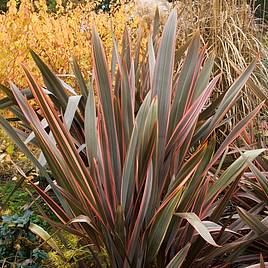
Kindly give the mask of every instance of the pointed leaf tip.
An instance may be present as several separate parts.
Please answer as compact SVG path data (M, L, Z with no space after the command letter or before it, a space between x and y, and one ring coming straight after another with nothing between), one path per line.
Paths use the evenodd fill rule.
M199 234L205 241L212 245L216 247L222 247L216 243L207 228L198 216L194 213L177 213L174 215L176 215L183 218L189 222L192 226Z

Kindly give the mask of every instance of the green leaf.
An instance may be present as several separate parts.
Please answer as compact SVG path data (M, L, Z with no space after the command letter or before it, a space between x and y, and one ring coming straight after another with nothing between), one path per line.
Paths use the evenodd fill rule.
M194 213L176 213L175 215L187 220L194 228L200 235L202 238L210 244L216 247L220 247L214 240L206 226L204 225L198 216Z
M249 167L251 170L255 175L258 181L262 188L264 194L266 195L267 199L268 199L268 182L267 177L262 174L262 173L253 163L249 162Z
M148 248L147 252L148 256L148 262L152 261L157 254L164 239L172 218L174 214L176 208L180 197L180 193L177 193L166 205L157 215L156 218L152 224L151 228L148 235Z
M35 223L30 223L29 228L30 231L35 234L41 238L54 250L59 254L62 256L63 256L63 252L60 250L55 241L52 237L52 236L47 233L43 228L38 225L34 224Z
M137 154L136 152L141 145L142 134L142 130L146 124L147 117L153 126L157 119L154 115L157 113L157 99L153 100L149 107L151 97L149 93L145 100L140 108L136 118L136 122L134 123L134 127L132 133L123 169L122 181L121 192L121 200L122 206L126 212L130 206L133 194L134 194L133 189L135 181L134 180L135 176L134 175L134 168L136 160ZM150 132L145 134L151 137L152 128L145 128Z
M206 170L208 171L218 159L226 149L245 129L252 120L259 112L261 108L262 108L264 103L261 103L252 111L245 117L235 125L235 126L225 139L220 145L213 158L209 165L208 165Z
M154 48L153 44L153 40L151 36L149 38L148 45L148 49L149 65L150 78L151 88L153 85L153 79L154 75L155 63L156 62Z
M187 211L193 206L196 201L195 201L200 189L204 184L204 181L206 174L203 174L205 169L210 161L215 149L215 140L213 139L211 140L210 140L209 144L204 146L203 150L200 153L202 157L194 174L187 185L184 190L178 207L178 211L180 212ZM188 163L186 164L190 164L192 163Z
M86 83L84 79L80 68L78 64L76 59L74 57L71 62L71 65L76 78L79 85L79 87L84 98L86 99L88 94L88 89Z
M262 235L264 233L268 231L268 226L263 223L255 216L251 214L242 208L238 207L237 206L237 211L239 216L252 230L253 231L258 235Z
M48 90L50 91L57 97L58 101L58 107L64 108L63 109L64 111L67 105L68 97L68 96L64 90L64 89L60 81L56 76L50 69L41 59L33 50L30 50L31 55L40 70L42 74L43 78Z
M138 129L137 124L134 123L134 127L133 129L131 138L123 168L122 180L121 193L121 199L122 207L123 207L125 211L127 211L130 205L130 201L132 197L134 189L133 190L134 184L134 164L136 160L136 150L138 139Z
M214 222L208 221L202 221L202 222L208 230L210 232L220 232L223 228L223 226ZM238 235L238 233L230 229L226 228L223 230L226 232L228 232Z
M158 159L158 165L160 165L163 160L164 156L163 152L165 145L166 139L167 129L169 118L169 108L171 104L172 82L174 67L175 46L176 42L176 34L177 14L175 10L173 10L170 15L166 24L165 25L161 39L157 55L156 60L154 71L152 91L152 98L156 95L158 96L158 113L159 131L158 152L160 153Z
M174 129L174 130L167 144L166 149L166 153L168 153L172 150L178 150L180 147L184 142L192 128L195 124L202 109L209 97L217 82L218 82L219 76L216 76L198 98L189 108L185 114L184 114L179 122Z
M253 71L256 65L256 60L254 60L232 85L228 90L224 96L215 114L212 118L208 126L204 129L200 129L195 136L194 139L198 140L202 139L206 139L214 129L218 126L219 122L223 119L228 110L233 106L236 100L238 95L245 84Z
M122 111L120 112L125 115L124 116L121 120L122 120L122 126L124 134L124 143L126 147L128 146L131 134L133 128L134 114L134 102L135 102L134 98L135 94L134 89L135 91L135 86L133 87L131 86L130 75L129 77L130 66L128 67L126 66L125 61L129 62L129 66L131 61L129 53L131 53L126 49L122 59L120 58L117 46L117 42L114 38L114 45L115 55L118 63L118 67L121 80L121 85L120 89L121 97L121 107ZM125 35L129 35L125 32L124 34L124 38L124 42L130 38L126 36Z
M139 235L141 230L144 223L144 220L148 211L148 209L150 202L151 197L153 188L153 170L152 163L149 168L148 175L146 179L144 190L141 203L140 202L140 207L139 211L129 242L128 249L129 254L128 255L128 256L131 262L135 254L136 249L139 239Z
M0 109L11 108L15 103L16 105L16 101L13 95L11 90L5 86L0 84L0 90L4 92L7 96L7 97L0 99ZM33 97L33 95L29 88L22 90L22 94L28 99L32 99Z
M199 97L197 96L200 96L205 88L206 88L209 82L209 79L211 75L214 64L214 58L208 58L205 63L200 73L196 82L196 84L192 100L193 101Z
M100 100L101 106L103 113L107 135L109 136L109 152L111 157L112 165L112 169L114 174L116 186L117 196L120 196L121 170L122 167L118 141L117 130L115 120L114 107L112 91L112 87L111 76L108 70L107 60L105 56L104 49L99 36L94 27L92 33L93 64L94 68L98 95Z
M187 100L190 93L190 89L194 75L195 74L198 61L198 55L200 44L200 37L198 32L194 36L188 49L187 55L182 67L177 85L175 89L175 95L171 110L170 122L169 129L169 136L173 132L175 127L178 123L183 115L186 109Z
M190 243L186 244L173 258L166 267L167 268L180 268L182 265L185 259L186 258L191 245Z
M98 153L98 141L97 126L96 111L93 88L92 90L91 88L88 93L87 104L86 102L85 113L85 139L87 151L88 158L90 165L91 165L94 158L99 160Z
M86 223L90 228L90 232L95 235L99 234L98 233L98 230L96 229L92 223L92 220L87 216L83 215L79 215L68 222L68 226L69 224L78 223Z
M216 180L214 184L210 186L208 192L207 197L207 201L208 203L211 199L216 197L218 193L222 191L232 183L243 171L248 165L247 160L252 161L258 156L266 150L264 149L259 149L255 150L247 151L240 156L232 165L227 168L218 180Z
M125 25L125 28L123 33L122 44L122 60L125 65L127 73L129 73L131 66L131 60L132 62L131 53L131 41L129 31L127 25Z

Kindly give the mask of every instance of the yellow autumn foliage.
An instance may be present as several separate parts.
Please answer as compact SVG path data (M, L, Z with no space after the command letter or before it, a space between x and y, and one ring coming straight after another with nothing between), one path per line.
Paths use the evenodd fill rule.
M29 49L32 49L43 58L45 62L49 64L54 71L60 74L71 74L69 61L72 56L76 57L85 75L91 70L91 30L93 23L101 36L108 54L111 53L112 45L112 27L116 37L120 39L126 23L130 26L134 33L138 26L139 22L138 17L130 17L129 15L133 5L120 5L119 8L112 10L111 15L103 12L96 14L93 8L92 1L74 8L71 7L63 8L60 0L57 1L57 14L47 12L46 0L42 0L34 1L34 6L30 0L22 0L19 10L16 9L16 0L10 0L8 12L0 15L0 83L5 83L9 80L14 81L17 85L21 86L25 85L24 75L21 66L23 62L31 71L36 72L36 68L29 54Z

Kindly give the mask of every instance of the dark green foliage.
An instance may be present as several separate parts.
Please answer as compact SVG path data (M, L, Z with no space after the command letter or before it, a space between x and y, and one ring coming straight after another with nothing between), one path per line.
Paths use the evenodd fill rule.
M51 12L55 12L56 8L56 0L51 0L47 1L48 10L53 11Z
M103 0L99 2L96 6L96 11L102 10L105 11L110 11L111 6L114 4L115 4L116 0Z
M268 19L268 1L266 0L256 0L255 3L255 7L257 7L255 13L256 17L259 18L263 19L264 18L266 22Z
M7 4L8 0L0 0L0 11L6 12L7 8Z
M8 209L9 209L11 213L15 213L20 214L23 209L24 206L29 203L29 195L26 191L22 189L18 189L16 192L9 201L8 204ZM13 181L9 181L2 184L0 186L0 199L2 204L2 202L4 203L6 199L12 192L15 186L15 182Z
M30 218L33 212L27 211L21 217L16 214L9 216L1 216L0 233L0 263L1 267L28 267L34 268L41 267L41 262L47 258L46 252L38 248L39 244L37 237L29 230Z
M8 209L11 214L17 214L20 216L22 215L26 212L24 211L31 202L32 198L29 193L33 193L33 191L30 187L27 192L24 188L20 187L13 193L12 193L14 189L16 186L16 182L12 181L9 181L2 184L0 184L0 206L3 210L3 205L6 201L8 197L12 194L4 209ZM37 206L38 202L35 202L33 206L31 208L33 211L33 215L31 215L31 222L32 222L46 229L49 228L49 224L40 218L38 215L40 212L37 208ZM51 210L45 205L44 205L40 207L47 213ZM53 214L51 218L55 218ZM40 178L40 179L42 183L42 178Z

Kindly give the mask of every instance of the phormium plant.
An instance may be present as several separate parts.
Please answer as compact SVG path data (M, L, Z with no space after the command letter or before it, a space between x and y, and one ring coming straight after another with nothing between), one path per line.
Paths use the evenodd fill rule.
M237 208L239 218L231 218L235 211L231 210L229 220L225 220L226 210L238 194L246 190L241 185L240 179L244 171L264 150L241 151L240 156L228 167L221 168L224 155L231 144L244 130L261 108L262 103L237 124L221 144L216 146L215 131L221 124L227 112L234 104L257 62L253 61L221 98L212 102L209 98L220 77L210 78L214 58L205 58L206 47L200 48L200 37L198 32L193 36L185 58L183 56L187 46L176 49L176 28L177 15L175 10L170 15L159 40L158 35L159 22L156 17L152 34L149 38L147 53L141 58L139 37L133 53L129 30L125 30L120 54L115 39L111 68L107 62L101 40L94 27L92 33L92 54L94 66L90 81L86 82L76 61L71 62L82 95L79 95L57 77L34 52L30 52L42 74L46 88L39 85L29 71L24 67L30 90L21 91L11 82L12 94L7 88L1 87L9 97L0 103L2 108L15 104L10 108L32 133L27 140L39 145L45 158L36 159L21 140L15 129L2 117L0 123L47 179L59 202L55 202L48 193L31 184L57 216L61 223L50 222L56 226L83 237L83 241L94 251L107 250L111 267L210 267L229 263L245 252L248 245L254 245L255 241L268 245L264 238L267 233L267 216L263 221L252 214L258 214L264 206L261 201L248 212L242 208ZM39 108L35 111L27 100L33 96ZM265 191L266 186L259 176L256 182ZM246 232L244 236L240 236L240 229ZM222 255L229 257L223 260Z

